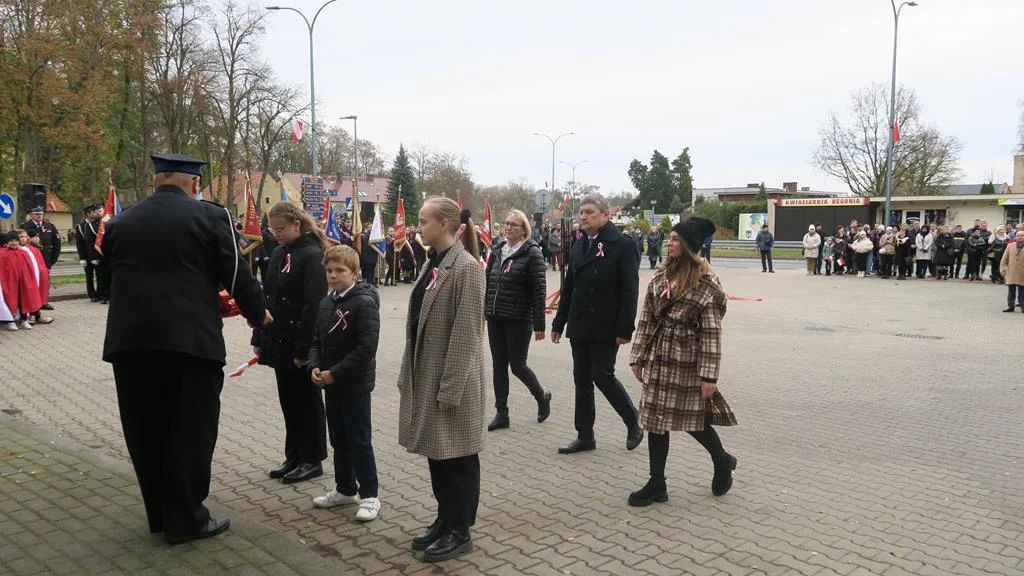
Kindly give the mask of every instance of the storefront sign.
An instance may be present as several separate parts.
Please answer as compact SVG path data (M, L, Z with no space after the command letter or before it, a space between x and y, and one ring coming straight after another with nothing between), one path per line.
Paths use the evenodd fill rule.
M1013 206L1024 206L1024 198L1002 198L998 200L998 205Z
M861 206L870 204L870 198L864 197L833 197L831 198L814 198L792 199L784 199L778 200L779 206L786 207L804 207L819 206L823 207L842 206Z

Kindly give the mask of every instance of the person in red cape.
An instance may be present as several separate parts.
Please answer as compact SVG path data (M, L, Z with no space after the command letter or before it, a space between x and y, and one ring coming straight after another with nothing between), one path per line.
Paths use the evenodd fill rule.
M3 248L0 252L0 281L3 285L5 303L16 321L8 324L8 330L25 329L31 329L28 319L28 314L38 311L42 305L36 283L33 262L21 249L18 232L10 232L5 235Z
M19 231L19 242L22 247L22 252L29 255L33 260L33 278L37 280L37 286L42 307L33 313L31 322L42 324L48 324L53 322L53 317L43 316L41 311L48 303L50 284L50 271L46 266L38 232L31 229Z

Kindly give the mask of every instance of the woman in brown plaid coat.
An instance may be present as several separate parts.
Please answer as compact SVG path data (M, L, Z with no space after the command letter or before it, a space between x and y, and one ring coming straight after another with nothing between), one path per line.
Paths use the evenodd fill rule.
M649 285L631 353L630 363L636 376L644 386L639 410L641 426L648 431L650 480L642 489L629 495L629 504L635 506L667 501L665 473L670 431L686 431L705 447L714 462L713 495L722 496L730 489L737 459L725 451L712 425L731 426L738 423L731 409L716 387L721 357L721 321L726 311L727 298L719 281L705 260L696 255L705 239L714 233L714 224L706 219L694 217L675 226L669 239L667 259Z
M485 277L479 262L474 227L467 210L460 213L458 205L449 198L432 198L420 210L419 221L424 242L431 247L430 255L412 291L407 318L407 343L399 375L400 403L399 444L411 452L427 457L434 496L438 503L438 516L427 531L413 540L412 549L424 552L424 560L434 562L452 558L473 549L468 528L475 522L480 490L479 453L483 448L486 386L484 367L484 321ZM459 232L463 231L461 244L456 240Z

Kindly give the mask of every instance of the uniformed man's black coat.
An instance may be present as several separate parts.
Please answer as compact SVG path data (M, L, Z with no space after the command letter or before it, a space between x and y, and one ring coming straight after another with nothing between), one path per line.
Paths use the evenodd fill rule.
M323 250L316 235L307 232L290 245L279 245L271 256L264 285L266 307L274 318L273 325L254 329L251 344L260 347L260 364L272 366L285 366L292 363L295 358L306 361L312 341L319 303L327 293L327 283L323 262Z
M87 219L83 219L75 228L76 232L75 236L78 255L81 261L89 262L100 259L101 255L95 250L95 243L100 224L100 222Z
M634 330L638 298L638 253L634 239L623 234L610 222L599 230L597 237L586 251L588 242L585 234L573 246L557 311L552 327L553 332L562 333L568 323L567 338L591 342L614 343L616 338L630 339Z
M151 195L108 222L101 247L112 274L111 293L103 355L105 361L115 361L119 355L142 351L176 352L225 364L225 355L219 294L221 286L230 291L234 280L233 296L244 317L254 324L262 324L265 314L261 290L244 259L239 256L229 215L222 207L193 199L175 186L161 186Z
M56 227L50 222L44 219L38 224L30 219L21 224L20 228L26 230L33 229L39 232L40 245L47 268L51 268L57 261L61 252L61 237Z

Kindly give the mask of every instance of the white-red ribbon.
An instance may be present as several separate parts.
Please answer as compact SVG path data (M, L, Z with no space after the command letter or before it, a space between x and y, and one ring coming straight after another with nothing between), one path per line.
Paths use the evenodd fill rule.
M661 293L659 297L666 300L670 298L671 294L670 289L670 284L667 278L664 281L664 289Z
M511 270L513 262L510 258L508 262L508 263L504 270L503 269L503 273L507 273Z
M428 285L427 290L432 291L436 290L438 282L438 270L439 269L435 268L431 270L431 281Z
M341 324L341 330L344 331L347 329L347 318L352 312L348 311L343 312L339 310L336 310L336 314L338 317L338 321L329 329L328 333L332 333Z
M228 375L229 378L233 378L241 376L248 368L258 363L258 357L253 357L247 362L238 367L236 370Z
M283 273L290 273L291 261L291 254L285 254L285 264L281 271Z
M603 244L604 243L600 242L597 245L598 251L596 256L599 257L603 257L605 256L603 248Z

